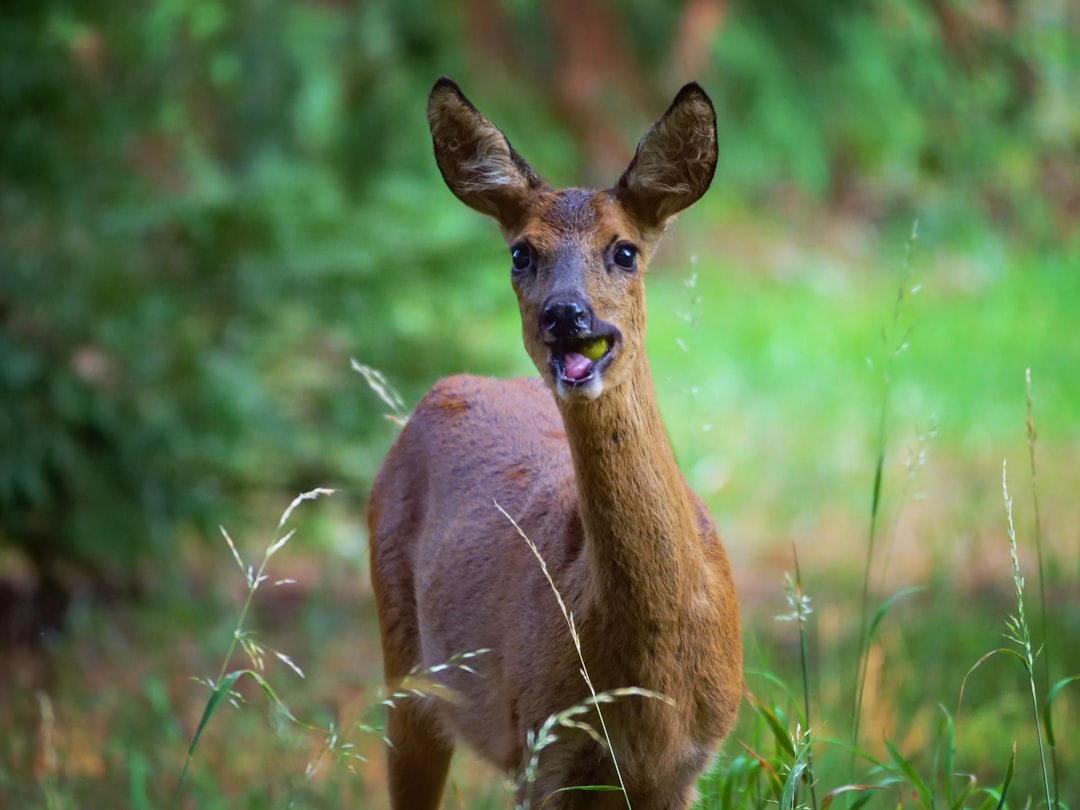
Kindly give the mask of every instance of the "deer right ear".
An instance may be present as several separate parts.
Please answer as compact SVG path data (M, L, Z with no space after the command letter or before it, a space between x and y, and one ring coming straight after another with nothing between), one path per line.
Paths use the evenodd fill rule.
M513 230L527 214L532 193L546 185L511 146L505 136L472 105L452 80L443 76L435 83L428 100L427 113L437 164L448 187L463 202L476 210L495 218L505 230Z
M683 87L667 111L642 138L633 159L613 190L617 198L645 227L661 229L670 217L697 201L711 185L717 162L717 135L715 111L708 96L698 84L690 83Z

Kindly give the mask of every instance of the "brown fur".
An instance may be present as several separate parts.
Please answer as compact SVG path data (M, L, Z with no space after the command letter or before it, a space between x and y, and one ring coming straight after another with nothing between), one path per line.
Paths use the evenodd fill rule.
M389 712L390 795L397 810L437 808L453 745L460 741L511 774L523 767L528 736L548 718L589 696L569 631L535 557L494 503L506 510L538 547L580 633L584 660L597 691L636 686L662 693L672 702L629 696L602 709L634 810L687 808L695 780L733 723L742 679L738 613L728 560L711 519L677 468L657 407L644 347L645 303L642 273L670 215L694 202L707 189L715 162L715 124L711 105L699 87L688 86L640 144L634 162L612 191L550 190L448 79L433 88L428 110L439 166L455 195L498 220L510 246L527 240L537 258L534 272L514 275L525 345L544 379L501 381L464 376L442 379L420 402L378 473L371 496L372 577L382 633L386 680L393 687L410 672L483 648L491 651L470 661L475 675L454 668L437 675L458 699L409 699ZM539 323L545 303L562 294L580 296L619 337L599 384L586 392L558 385ZM543 750L533 797L547 808L624 807L619 793L554 792L570 785L617 784L611 756L584 733L562 729L557 743ZM629 242L639 251L636 271L612 265L611 248Z

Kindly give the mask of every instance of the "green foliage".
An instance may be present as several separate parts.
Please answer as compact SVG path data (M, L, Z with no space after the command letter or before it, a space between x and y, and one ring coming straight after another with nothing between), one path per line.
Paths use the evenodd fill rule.
M457 3L378 0L352 5L261 0L154 0L143 5L46 0L11 4L0 30L0 541L29 560L47 580L65 580L73 568L122 584L175 571L176 551L260 496L337 483L361 497L390 436L377 402L349 369L350 357L387 372L410 404L435 377L450 371L525 371L497 231L443 190L431 157L423 107L432 79L440 73L467 76L474 96L547 177L573 179L577 155L546 82L562 52L543 6L507 0L492 8L506 16L508 66L492 71L476 53L476 23ZM909 0L848 4L824 0L793 6L773 1L733 3L717 32L702 76L719 106L724 147L711 215L735 200L766 204L793 185L842 208L869 186L874 222L920 207L926 232L942 246L969 225L970 248L1001 274L996 317L975 320L981 338L1006 342L1020 313L1037 305L1057 325L1076 299L1075 263L1063 250L1039 259L1036 284L1001 268L1001 235L976 226L990 216L1037 240L1064 229L1077 138L1075 14L1038 1L996 26L981 23L970 5ZM618 16L646 86L669 65L686 3L632 0ZM806 327L805 303L823 300L806 289L780 290L757 318L715 318L725 334L702 345L774 346L777 323ZM988 364L968 363L938 371L960 396L987 388ZM744 280L725 278L729 267L709 266L701 288L739 293ZM1071 352L1061 351L1046 385L1070 390ZM959 45L946 38L937 8L949 8L970 36ZM833 324L816 338L836 346L862 324ZM753 389L776 367L764 361L740 372ZM949 342L950 317L931 325Z
M1076 92L1077 18L1063 6L1029 2L994 19L985 4L915 0L851 3L822 0L794 5L772 0L738 3L714 43L708 85L715 88L725 143L717 175L738 187L767 191L777 183L792 183L818 195L893 212L933 212L934 217L986 221L1008 217L1027 232L1051 238L1055 233L1051 200L1039 184L1073 161L1080 136L1080 113L1064 99Z
M420 13L409 3L370 3L345 17L326 8L277 3L161 0L137 15L112 2L89 7L58 1L16 6L3 26L0 157L0 392L0 540L20 548L48 578L73 565L124 583L148 552L163 560L173 553L174 529L185 520L221 519L254 492L341 479L361 486L373 468L376 409L348 370L348 355L396 368L406 383L432 377L435 363L454 362L453 322L429 317L444 290L458 282L459 256L477 254L472 241L481 228L456 206L429 205L438 183L430 164L422 102L432 75L449 64L447 20Z

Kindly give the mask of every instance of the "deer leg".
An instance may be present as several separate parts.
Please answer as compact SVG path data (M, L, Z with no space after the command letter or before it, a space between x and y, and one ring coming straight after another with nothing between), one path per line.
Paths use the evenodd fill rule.
M411 695L405 689L393 697L387 715L387 756L390 803L393 810L438 810L453 748L449 736L443 731L431 700ZM418 621L412 572L398 551L410 542L409 536L399 538L386 533L380 534L373 528L372 576L382 640L385 682L389 691L395 692L421 663Z
M415 700L406 701L389 710L387 733L390 744L387 755L391 804L393 810L436 810L439 805L447 775L453 747L439 727L431 708Z

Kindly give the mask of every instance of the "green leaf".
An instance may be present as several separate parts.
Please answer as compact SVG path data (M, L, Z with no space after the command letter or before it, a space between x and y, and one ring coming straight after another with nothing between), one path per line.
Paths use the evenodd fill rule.
M1006 654L1014 657L1021 662L1027 672L1028 670L1027 660L1020 653L1013 649L1009 648L998 648L982 655L971 668L967 672L962 680L958 701L958 714L964 693L967 679L981 666L994 655L999 654Z
M1080 675L1075 675L1063 679L1059 681L1049 690L1043 710L1046 732L1047 741L1051 747L1055 747L1056 743L1054 734L1051 708L1054 700L1060 691L1066 686L1074 682L1080 681Z
M750 756L739 755L734 759L725 774L725 783L719 807L729 807L734 806L735 789L739 788L743 791L749 790L752 785L756 785L763 774L768 779L777 779L775 774L760 761L756 754L752 752Z
M863 760L879 769L885 767L883 763L868 752L854 745L847 741L829 737L815 738L816 742L825 744L836 747L849 752L856 757Z
M739 739L739 743L753 758L755 763L760 772L766 775L774 794L778 797L782 789L782 784L779 776L776 771L767 760Z
M955 746L955 735L954 722L952 717L945 707L938 704L944 716L941 744L941 776L944 787L946 804L951 808L954 804L953 797L954 793L952 784L953 778Z
M795 758L796 754L794 744L785 726L779 719L773 710L768 707L753 695L747 692L748 699L755 710L766 722L769 726L777 743L789 757Z
M274 690L261 674L253 670L243 670L241 674L247 674L258 684L264 693L274 706L285 715L285 717L296 725L307 728L314 728L302 722L296 718L288 707L278 696Z
M779 810L795 810L796 806L795 802L797 793L798 784L806 770L806 762L799 760L794 763L790 769L782 787L779 805Z
M1015 772L1016 752L1016 747L1014 743L1012 752L1002 784L1000 788L1000 798L995 810L1003 810L1011 783Z
M870 624L867 639L872 639L879 624L894 604L903 598L912 594L925 590L924 586L917 586L904 589L895 594L883 603L875 613Z
M828 810L837 796L847 793L855 792L864 793L865 795L858 797L850 806L851 810L855 810L865 804L871 799L873 795L870 791L883 790L884 786L879 785L849 784L834 789L822 797L821 810Z
M882 486L883 468L885 457L884 447L880 447L876 462L875 473L872 494L872 504L871 519L875 520L879 510L881 490Z
M869 802L873 795L873 794L868 793L862 796L861 796L851 803L850 810L860 810ZM873 789L885 789L883 788L878 788L874 787Z
M238 670L227 674L216 684L204 709L202 716L190 743L185 761L173 792L172 802L171 806L176 807L192 761L197 743L204 729L223 698L228 695L237 679L243 674L245 670Z
M235 682L246 670L238 670L229 673L216 684L204 709L202 716L191 741L188 751L188 756L192 757L198 741L203 731L222 700L230 693Z
M767 670L746 670L744 676L755 676L760 677L778 688L789 698L793 701L797 700L795 694L784 680L779 676Z
M905 777L916 790L923 802L927 805L932 805L933 799L932 793L924 781L918 774L911 763L896 748L893 744L885 739L885 745L893 761Z

